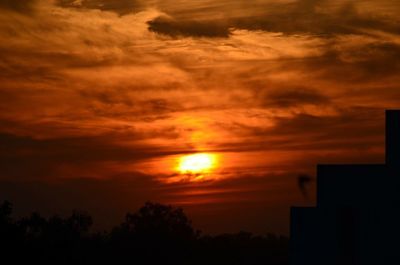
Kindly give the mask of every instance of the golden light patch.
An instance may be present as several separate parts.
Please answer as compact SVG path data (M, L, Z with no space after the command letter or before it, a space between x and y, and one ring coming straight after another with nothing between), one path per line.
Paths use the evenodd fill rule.
M217 156L213 154L203 153L198 153L200 154L195 154L183 156L179 158L179 161L177 169L178 172L184 174L201 174L208 173L217 166Z

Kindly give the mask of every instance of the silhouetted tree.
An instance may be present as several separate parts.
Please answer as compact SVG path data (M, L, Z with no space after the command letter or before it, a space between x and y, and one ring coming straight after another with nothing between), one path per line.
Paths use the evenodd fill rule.
M88 232L93 223L93 219L92 218L88 213L84 212L82 212L74 211L71 217L69 218L68 218L67 222L74 231L76 231L81 234L81 233L85 233Z
M132 251L132 246L139 254L137 257L141 263L147 263L152 264L161 262L174 264L183 262L188 259L191 254L191 247L198 237L200 233L193 228L191 222L181 208L177 208L167 205L157 203L148 202L135 213L128 213L123 223L113 231L112 235L113 245L119 247L119 257L123 256Z
M243 232L236 234L225 234L214 236L201 236L199 231L193 228L191 222L182 209L156 203L148 202L136 212L127 214L124 222L113 229L111 233L90 233L90 229L93 223L92 217L87 213L74 211L71 216L64 218L56 215L48 218L42 217L38 212L15 221L11 218L12 212L12 204L6 201L0 204L0 264L28 263L51 264L287 264L288 250L288 239L272 235L262 236L255 236L249 233Z
M171 206L156 203L148 202L134 214L128 213L126 216L126 221L121 225L128 230L138 235L146 237L161 237L178 239L183 240L192 240L196 238L199 233L193 229L191 222L181 208L175 208Z
M5 224L10 222L11 218L12 208L12 204L8 201L4 201L0 206L0 224Z

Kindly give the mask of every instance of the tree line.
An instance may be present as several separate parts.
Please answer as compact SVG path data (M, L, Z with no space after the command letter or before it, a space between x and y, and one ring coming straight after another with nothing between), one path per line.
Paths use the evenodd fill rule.
M202 264L288 264L288 238L271 234L261 236L245 232L240 232L235 234L205 235L193 227L190 220L181 208L156 203L148 202L135 213L128 213L122 223L116 226L108 232L90 232L94 221L88 213L75 211L68 217L53 216L46 218L35 212L29 216L14 220L12 216L13 208L11 202L5 201L0 204L0 264L16 264L20 262L38 264Z

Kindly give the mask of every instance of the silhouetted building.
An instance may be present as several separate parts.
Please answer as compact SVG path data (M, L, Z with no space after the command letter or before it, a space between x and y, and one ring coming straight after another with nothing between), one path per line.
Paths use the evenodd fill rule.
M400 264L400 135L400 110L387 110L386 115L386 164L348 165L317 165L317 206L308 208L294 207L291 211L291 261L292 265L333 264Z

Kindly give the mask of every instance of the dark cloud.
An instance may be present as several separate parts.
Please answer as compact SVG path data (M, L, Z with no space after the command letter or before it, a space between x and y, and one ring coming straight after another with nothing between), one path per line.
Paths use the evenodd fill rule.
M132 97L127 97L125 93L121 94L122 90L116 91L110 89L106 90L100 90L94 91L80 90L79 94L90 102L94 102L90 106L97 115L108 116L116 115L116 112L126 115L126 114L145 119L155 117L153 116L162 117L166 117L173 112L184 110L180 103L168 99L162 98L143 99ZM135 89L140 90L146 86L144 85L137 88L133 87L129 87L129 91L126 91L127 93ZM145 87L152 90L162 89L159 87Z
M223 19L198 20L178 19L173 19L161 17L149 22L149 30L159 33L176 37L229 37L232 29L260 30L271 32L278 32L286 34L310 34L322 37L330 37L342 34L368 34L364 30L378 30L398 34L400 33L400 21L394 18L385 17L384 15L372 15L365 13L359 11L356 4L351 1L342 2L331 7L331 1L323 0L297 0L299 1L288 3L267 2L262 8L266 11L262 14L248 16L244 15L238 16L227 16Z
M400 58L400 45L395 43L387 42L379 42L364 45L360 47L356 47L352 49L347 50L342 53L344 56L348 58L349 64L353 64L354 68L360 69L361 70L371 77L387 76L395 74L396 76L400 70L400 61L397 59Z
M365 149L374 146L378 149L383 147L384 123L384 111L380 109L370 108L355 107L353 108L339 110L339 114L328 116L321 116L300 114L292 118L283 118L277 119L277 123L274 129L266 135L291 135L292 139L290 141L294 148L299 148L319 150L332 150L336 149L349 150Z
M106 162L125 162L129 161L132 164L141 160L180 153L176 151L140 144L132 144L129 146L125 146L115 143L116 138L120 140L120 137L110 135L95 137L79 137L48 139L34 139L30 137L25 137L2 133L0 136L0 177L4 179L41 179L62 177L66 175L62 171L62 166L83 167L83 171L94 169L99 165ZM100 173L99 177L106 177L108 172L103 172L104 176ZM135 135L131 135L132 139L134 139ZM97 174L95 169L92 173Z
M400 70L400 63L398 59L400 56L400 47L397 43L386 41L361 42L352 44L352 40L349 39L347 45L342 40L330 42L327 46L322 48L323 53L321 56L313 58L306 58L300 62L293 62L292 67L304 70L317 75L321 78L329 79L336 82L351 83L363 83L369 80L374 81L397 76ZM384 96L390 90L380 92L380 96Z
M384 111L379 108L351 107L347 108L338 108L337 113L330 115L323 115L319 116L315 115L301 113L292 117L276 118L274 128L267 134L274 135L292 135L294 140L299 136L305 139L301 142L306 142L308 137L312 137L310 142L311 146L315 144L322 144L322 141L329 145L336 142L338 147L346 147L347 143L349 148L359 146L362 142L372 140L371 138L379 139L383 136L384 130L383 131ZM329 149L328 146L321 146L320 149Z
M265 93L261 104L265 107L278 107L282 108L309 105L316 105L327 104L330 102L330 98L315 90L308 89L300 87L292 89L278 89L280 90Z
M379 151L369 153L371 160L378 159L383 154L384 138L384 110L380 108L350 107L335 110L337 113L329 115L316 115L300 113L287 117L276 117L272 120L274 125L270 127L260 127L252 126L236 123L226 128L238 135L247 136L249 141L237 144L230 143L220 146L220 150L227 151L302 151L305 159L311 155L306 152L318 152L322 154L330 153L333 158L345 161L353 159L355 161L361 158L357 152L374 149ZM322 161L322 160L314 160L314 164ZM352 159L344 158L346 154ZM309 164L306 160L301 162L305 164ZM358 156L353 156L355 151Z
M232 27L254 30L262 30L274 32L281 32L287 34L300 34L304 33L328 37L343 34L365 34L366 29L379 30L394 33L400 33L399 20L390 20L383 16L373 16L362 13L358 11L356 5L352 2L347 2L340 7L335 9L324 9L322 5L328 1L317 1L301 0L291 4L285 4L280 8L274 8L273 11L262 16L250 17L245 17L232 20Z
M171 18L165 17L162 16L148 22L149 30L156 33L166 35L173 37L208 37L213 38L217 37L224 38L228 37L230 35L230 31L228 27L224 24L219 22L211 21L182 20L175 20Z
M83 0L79 1L75 0L57 0L57 3L59 6L73 8L80 8L95 9L115 12L121 15L138 12L143 9L143 4L136 0Z
M0 0L0 9L6 9L11 10L17 12L28 14L33 12L37 0L22 0L24 1L16 0Z

